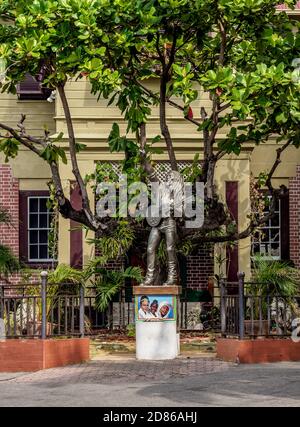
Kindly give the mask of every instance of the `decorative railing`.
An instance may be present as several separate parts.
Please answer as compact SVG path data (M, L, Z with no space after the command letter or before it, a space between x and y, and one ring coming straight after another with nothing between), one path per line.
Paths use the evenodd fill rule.
M6 286L0 286L0 318L2 326L0 330L0 339L4 337L41 338L93 335L97 335L105 330L111 330L116 329L124 331L129 324L134 324L134 302L129 288L124 286L119 293L104 312L97 310L97 291L95 287L70 284L48 284L46 274L39 285L23 285L14 288L14 293ZM300 296L288 297L271 293L267 284L263 284L244 282L244 274L239 274L237 282L229 282L222 279L213 287L194 293L192 299L190 289L183 289L178 308L178 328L182 330L209 331L220 334L224 337L253 338L261 336L266 337L283 337L290 336L295 326L295 322L300 316Z

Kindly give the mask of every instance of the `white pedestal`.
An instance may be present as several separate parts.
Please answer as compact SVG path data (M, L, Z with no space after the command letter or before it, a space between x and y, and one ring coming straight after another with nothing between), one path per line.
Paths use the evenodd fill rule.
M179 354L179 335L177 332L176 321L143 322L142 322L136 322L136 358L140 360L163 360L176 358Z
M177 326L177 319L179 306L178 299L182 289L178 286L170 286L166 287L156 286L135 286L133 290L135 297L135 314L136 336L136 358L139 360L166 360L176 358L180 352L180 341ZM158 307L155 320L148 313L151 303L155 304L155 300ZM146 301L146 306L148 301L148 308L145 307L143 313L138 313L141 306L141 301ZM163 307L166 306L165 302L169 303L170 310L168 317L163 311ZM147 317L143 318L144 314ZM166 318L161 317L166 316Z

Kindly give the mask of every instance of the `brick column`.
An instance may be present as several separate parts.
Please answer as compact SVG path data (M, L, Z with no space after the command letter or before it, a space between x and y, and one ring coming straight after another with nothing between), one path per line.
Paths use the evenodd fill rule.
M187 257L186 272L187 275L186 280L187 287L196 290L207 289L210 277L214 276L214 264L213 245L209 245L207 244L198 249L198 253L195 255L190 255Z
M299 242L300 236L300 165L298 165L296 171L296 176L289 180L289 202L290 224L290 258L294 263L297 268L300 268L300 246Z
M17 179L13 177L11 167L10 165L0 165L0 206L7 210L11 217L12 223L8 226L4 224L0 224L0 242L5 245L10 247L15 255L19 257L19 184Z
M17 179L13 177L11 166L6 164L0 164L0 206L6 210L7 210L11 218L11 225L0 224L0 242L4 245L10 247L13 253L19 258L19 183ZM14 274L9 280L12 284L18 282L18 275Z

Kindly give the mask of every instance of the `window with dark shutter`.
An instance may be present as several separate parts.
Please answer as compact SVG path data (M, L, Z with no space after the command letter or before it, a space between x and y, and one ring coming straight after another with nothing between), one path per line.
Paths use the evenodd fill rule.
M19 99L22 100L46 100L50 95L52 90L42 87L41 83L37 81L34 77L29 74L26 74L26 76L24 80L17 85L17 94Z
M19 235L20 239L20 258L23 262L32 266L52 262L49 252L49 245L48 241L51 219L51 210L50 212L47 206L47 202L49 197L49 192L39 191L20 191L20 206L19 204L20 223Z

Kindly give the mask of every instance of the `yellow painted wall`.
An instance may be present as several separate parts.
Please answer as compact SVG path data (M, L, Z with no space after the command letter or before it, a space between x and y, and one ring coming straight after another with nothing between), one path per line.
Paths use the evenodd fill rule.
M55 122L54 118L55 112L55 105L46 101L34 100L33 101L27 100L18 100L16 95L0 93L0 121L9 126L18 129L17 125L20 120L21 114L26 114L26 119L24 123L27 134L35 136L42 136L44 127L48 128L52 135L55 131ZM50 169L46 163L24 147L20 147L20 152L16 159L11 159L10 164L12 165L13 173L16 178L28 180L29 179L44 180L46 187L46 182L51 176ZM4 163L4 156L0 152L0 163ZM21 181L20 183L21 187L27 186ZM37 189L40 189L39 185L37 181Z
M113 123L116 121L120 123L121 131L125 133L126 125L121 116L119 110L115 106L107 107L107 100L100 99L98 103L96 99L90 92L89 84L83 79L76 82L69 82L66 89L78 141L88 144L88 148L79 155L79 166L83 175L92 172L96 161L116 161L122 159L122 154L108 152L107 139ZM254 147L249 144L239 157L231 156L224 157L217 166L216 173L216 183L221 195L225 200L225 181L239 181L239 230L242 231L247 225L247 214L250 208L249 195L249 185L250 173L256 176L262 171L270 168L275 156L277 147L274 142L270 141L260 147ZM67 130L60 100L52 104L45 101L18 101L15 96L0 94L0 120L14 127L20 118L21 113L27 114L26 126L29 134L39 135L45 123L52 133L56 134L62 131L67 138ZM196 126L184 120L182 112L168 105L167 111L169 124L178 160L193 160L195 153L202 154L201 134L196 130ZM11 160L14 176L20 179L20 190L32 189L47 189L47 181L50 177L50 170L46 163L27 150L22 148L19 156L15 159ZM295 167L300 161L300 151L290 147L283 157L283 161L275 175L274 185L288 184L288 179L295 175ZM59 262L69 263L70 258L70 221L60 217ZM240 271L245 271L248 279L250 271L250 238L239 242ZM149 138L160 134L158 109L154 108L146 130ZM205 105L209 114L210 108L210 102L207 95L199 90L199 98L192 105L195 120L200 120L200 105ZM70 191L70 181L74 180L69 161L68 165L60 165L62 179L67 195ZM88 261L91 255L93 248L84 241L84 264ZM151 90L157 90L156 81L152 80L146 84ZM166 151L163 155L155 156L155 160L169 160ZM223 138L227 129L223 129L218 137ZM165 149L164 140L156 145ZM0 154L0 163L5 161ZM67 148L67 143L61 143Z
M258 146L256 146L253 151L251 157L251 171L254 177L258 177L259 173L263 171L268 171L272 166L276 158L276 150L279 146L274 142L269 142ZM288 186L288 178L295 176L296 172L296 167L300 162L300 150L292 146L286 149L281 155L282 163L278 167L274 175L274 186L277 186L281 184Z
M28 134L38 135L42 135L44 125L48 126L50 133L54 132L55 128L54 114L55 108L54 104L50 103L45 100L18 100L16 95L1 93L0 96L0 118L2 122L12 127L15 127L19 121L22 113L26 115L26 119L24 123Z

